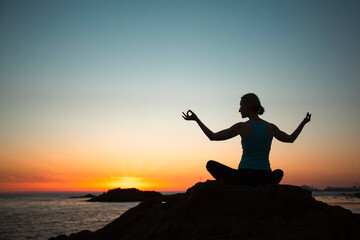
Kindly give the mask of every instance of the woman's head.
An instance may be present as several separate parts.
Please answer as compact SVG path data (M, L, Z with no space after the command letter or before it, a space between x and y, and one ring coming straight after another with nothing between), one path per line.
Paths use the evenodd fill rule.
M241 97L240 108L240 110L239 110L241 113L243 118L248 117L249 113L252 112L261 115L263 114L265 110L261 105L259 98L253 93L248 93Z

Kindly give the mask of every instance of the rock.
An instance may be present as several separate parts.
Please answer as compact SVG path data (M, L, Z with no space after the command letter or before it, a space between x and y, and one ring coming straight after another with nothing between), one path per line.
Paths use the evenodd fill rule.
M116 189L109 190L109 191L98 196L94 196L90 199L87 201L91 201L112 202L132 202L148 200L153 198L157 198L162 197L162 194L158 192L152 191L141 191L137 189L133 188L124 189L118 188Z
M61 235L57 237L53 237L48 240L67 240L70 238L64 234Z
M225 185L217 181L208 181L204 183L198 183L182 194L165 198L154 198L150 200L141 202L138 206L130 209L118 218L101 229L94 232L87 231L86 239L93 240L165 239L287 239L359 239L360 229L360 219L350 211L340 207L330 206L313 198L311 192L298 187L287 185L270 185L254 187L248 186L233 186ZM76 240L84 239L80 233L70 235L67 239Z
M356 193L351 197L360 198L360 191L359 193Z
M91 194L85 194L87 195L77 196L71 196L68 198L90 198L97 197L95 195Z
M50 238L49 240L66 240L73 239L82 240L86 240L91 238L92 232L88 230L83 230L78 233L74 234L76 233L71 234L68 238L66 235L61 235L55 238L55 237Z

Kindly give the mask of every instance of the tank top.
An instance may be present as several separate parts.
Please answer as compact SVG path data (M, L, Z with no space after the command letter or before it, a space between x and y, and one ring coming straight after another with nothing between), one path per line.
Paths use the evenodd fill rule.
M271 148L272 138L267 133L266 129L267 121L260 122L256 122L249 120L248 122L252 125L253 129L252 134L246 137L243 137L241 142L242 144L243 152L241 160L239 164L238 169L248 169L267 170L271 171L269 159L269 153Z

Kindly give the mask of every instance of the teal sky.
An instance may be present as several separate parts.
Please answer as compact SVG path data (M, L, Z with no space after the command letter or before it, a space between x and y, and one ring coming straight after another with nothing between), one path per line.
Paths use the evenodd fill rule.
M313 120L300 138L298 153L316 151L317 158L323 152L325 156L338 156L339 161L326 162L326 157L316 167L325 167L328 163L334 168L346 166L343 175L349 169L360 174L359 156L360 80L360 1L150 1L9 1L0 1L0 139L0 161L16 164L3 152L36 149L68 149L77 144L100 148L99 152L130 151L133 157L138 150L153 154L146 146L151 141L159 152L167 150L180 157L189 158L194 154L198 155L210 146L199 129L182 119L181 112L191 108L214 131L221 130L241 120L238 110L240 97L247 92L254 92L259 96L265 109L264 118L290 133L295 129L307 112L313 113ZM236 142L238 150L234 151L233 167L238 165L242 147ZM340 180L339 184L360 184L360 179ZM313 158L304 163L310 169ZM153 164L142 158L144 165ZM164 153L164 157L170 157L172 153ZM152 159L162 154L158 152Z

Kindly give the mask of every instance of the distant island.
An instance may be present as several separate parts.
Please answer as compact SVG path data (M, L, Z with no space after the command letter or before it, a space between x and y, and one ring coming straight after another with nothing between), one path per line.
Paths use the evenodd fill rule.
M92 194L85 194L87 195L75 196L71 196L68 198L91 198L96 196Z
M87 201L96 202L139 202L155 198L160 198L164 196L161 193L153 191L142 191L135 188L127 188L125 189L118 188L110 190L109 191L98 196L91 196L91 198Z

